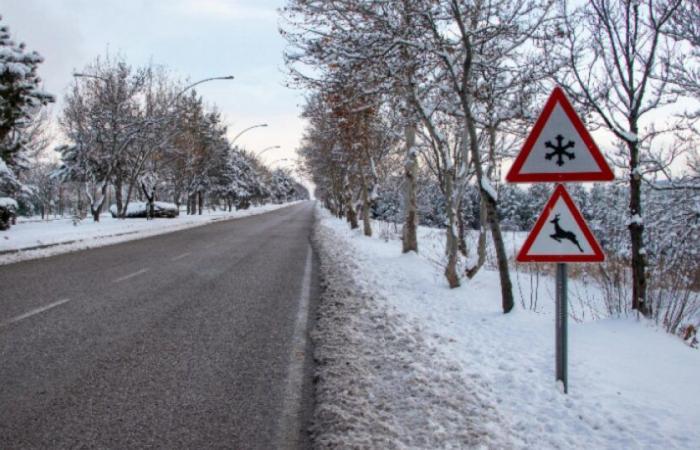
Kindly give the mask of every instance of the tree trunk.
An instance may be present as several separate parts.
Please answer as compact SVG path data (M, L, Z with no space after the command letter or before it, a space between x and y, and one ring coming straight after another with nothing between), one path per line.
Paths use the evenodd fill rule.
M467 269L466 274L467 278L472 279L484 265L486 260L486 235L487 217L486 208L484 199L480 199L480 227L477 248L477 263L472 267Z
M417 163L417 152L415 146L415 124L408 125L405 130L406 148L406 153L404 163L404 175L405 179L404 196L404 209L405 213L404 222L402 233L402 252L406 253L411 251L418 252L417 237L417 197L416 193Z
M64 213L64 186L62 182L59 184L58 193L58 201L59 199L58 208L58 212L61 217L63 217Z
M349 204L347 207L346 216L348 222L349 222L351 229L355 229L359 228L358 220L357 218L357 214L353 206Z
M141 183L141 187L145 196L147 200L148 204L146 215L147 220L150 220L154 218L155 212L154 202L155 200L155 188L150 192L150 194L144 183Z
M349 222L351 229L355 229L359 228L358 220L356 211L353 205L352 192L349 185L349 181L346 181L345 193L346 199L346 213L347 221Z
M363 175L362 180L362 209L363 229L364 235L368 237L372 237L372 232L370 220L370 204L369 199L368 188L366 185L365 178Z
M99 222L100 218L101 211L105 201L108 185L109 184L105 182L100 190L101 197L99 202L96 206L94 201L91 202L90 207L91 213L95 222Z
M456 214L453 188L454 178L454 168L446 170L445 177L445 197L448 220L448 226L446 232L446 248L447 262L444 273L447 279L450 288L455 288L461 286L457 272L458 246L458 240L456 232Z
M82 200L81 189L79 185L77 191L78 196L77 201L77 208L78 210L77 215L82 218L82 209L83 211Z
M203 209L203 195L201 191L198 191L197 194L198 211L198 215L202 215Z
M114 190L115 188L115 194L117 213L117 217L124 217L126 212L123 203L122 189L123 185L122 177L118 176L115 181Z
M502 308L504 313L510 312L514 306L514 302L510 277L508 266L508 259L500 228L499 220L497 210L497 200L491 197L491 194L484 189L486 175L482 167L475 124L470 109L471 101L467 98L464 99L465 123L469 137L470 151L476 174L476 180L478 184L480 193L480 198L485 201L486 216L490 227L494 243L497 259L500 280L502 299Z
M641 176L638 171L639 157L639 150L637 142L628 144L630 155L630 197L629 208L631 220L628 227L630 235L631 248L632 252L632 308L636 310L645 317L650 317L652 313L651 308L647 301L646 259L643 251L644 247L643 235L644 231L644 225L642 219L641 182ZM635 132L637 127L632 127Z
M496 253L499 273L502 297L502 308L504 313L510 312L514 306L514 301L512 291L512 284L510 278L508 264L508 258L500 227L497 211L497 205L495 200L489 198L486 202L487 219L489 223ZM483 191L481 195L486 195Z
M181 204L181 193L179 190L175 190L175 191L173 194L173 204L174 202L178 210L179 211Z
M128 209L128 206L130 202L132 196L133 186L135 180L132 179L127 189L127 193L126 198L123 205L123 216L119 216L121 217L125 216Z
M457 214L458 236L458 249L463 256L466 257L468 256L468 251L466 241L466 228L463 215L462 206L462 201L460 198L459 203L457 210Z

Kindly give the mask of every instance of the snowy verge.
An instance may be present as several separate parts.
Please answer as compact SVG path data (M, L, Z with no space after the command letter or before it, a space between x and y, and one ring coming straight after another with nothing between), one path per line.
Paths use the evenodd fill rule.
M503 429L502 420L494 405L483 400L481 392L490 390L488 379L479 378L465 379L459 366L450 361L431 341L419 324L401 315L359 278L360 269L355 262L357 258L352 248L322 222L316 225L314 239L321 261L322 292L318 308L316 325L312 333L316 366L315 385L316 406L311 431L314 448L508 448L513 444Z
M359 230L350 231L345 223L320 209L316 235L319 243L325 287L320 306L318 331L314 334L318 358L317 414L313 433L319 446L390 448L458 448L482 444L488 448L571 448L596 449L645 448L696 448L700 438L700 353L655 327L632 318L569 322L569 395L560 392L554 380L554 304L547 300L537 312L521 309L519 296L531 295L526 285L516 295L516 309L505 316L500 310L500 292L497 272L486 269L457 289L448 289L438 267L424 253L401 255L399 240L363 237ZM440 252L443 233L424 234L418 248ZM469 431L467 436L454 433L453 420ZM473 434L481 438L468 441ZM547 277L542 283L553 284Z
M237 211L207 211L202 215L182 215L172 219L160 218L152 220L140 219L116 219L107 214L102 215L99 223L86 219L74 226L72 219L64 219L48 221L20 221L9 230L0 232L0 265L80 250L115 244L204 225L223 220L228 220L260 214L296 204L298 201L279 205L270 204Z

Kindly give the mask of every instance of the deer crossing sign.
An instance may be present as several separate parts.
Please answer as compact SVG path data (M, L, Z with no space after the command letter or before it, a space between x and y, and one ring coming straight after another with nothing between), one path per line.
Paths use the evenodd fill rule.
M599 262L604 260L604 253L587 225L580 212L567 192L563 185L558 185L517 256L517 261L522 262Z

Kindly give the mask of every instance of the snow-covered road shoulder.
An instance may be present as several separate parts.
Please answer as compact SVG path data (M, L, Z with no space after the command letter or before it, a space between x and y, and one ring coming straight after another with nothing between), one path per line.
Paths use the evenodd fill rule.
M365 238L359 230L350 231L346 223L319 209L315 237L320 256L323 288L314 340L317 366L316 400L318 404L312 433L317 447L410 448L573 448L596 449L644 448L695 448L700 440L700 352L653 326L628 318L570 324L569 395L560 392L554 380L554 330L553 301L547 297L537 313L519 307L505 316L501 311L497 272L485 269L458 289L448 289L438 268L428 255L401 254L400 242L375 229L382 238ZM423 232L422 249L440 255L442 233ZM529 296L526 285L516 295Z
M260 214L293 205L300 202L293 202L284 204L270 204L237 211L206 211L201 215L182 215L170 219L160 218L152 220L140 219L114 219L108 214L103 214L99 223L86 219L75 225L70 218L47 221L20 221L10 229L0 232L0 265L92 248L115 244L204 225L219 221L235 219Z
M465 380L459 366L450 362L435 345L424 339L425 333L416 322L403 317L363 281L352 247L321 220L315 228L315 244L320 254L322 287L316 326L312 334L316 367L315 383L316 403L312 429L313 446L320 448L507 448L511 443L501 424L502 420L494 407L482 399L481 391L490 389L485 379Z

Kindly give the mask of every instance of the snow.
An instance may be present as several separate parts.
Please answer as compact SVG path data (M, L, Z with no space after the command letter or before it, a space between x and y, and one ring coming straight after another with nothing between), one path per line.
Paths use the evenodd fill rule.
M18 206L17 202L13 199L8 197L0 197L0 207L9 208L14 208L15 210L19 207Z
M630 142L634 143L639 141L639 137L637 134L627 131L623 130L619 130L620 135L626 140Z
M103 246L204 225L217 221L234 219L263 213L298 203L294 202L285 204L270 204L232 212L220 211L204 211L203 215L187 215L182 212L178 218L149 220L143 219L113 219L109 213L101 215L100 222L93 222L89 217L74 225L72 219L60 219L49 221L30 220L19 218L17 223L8 230L0 232L0 265L84 249Z
M642 225L645 223L644 222L642 218L639 214L634 214L629 220L627 224L628 225L633 224Z
M11 174L11 172L9 168L7 166L5 162L1 159L0 160L0 175L4 175L6 176Z
M481 186L484 191L496 202L498 198L496 190L493 187L487 177L482 177L481 180Z
M700 440L700 352L654 326L632 317L569 323L569 394L560 393L554 379L554 280L544 276L540 284L540 308L535 312L520 308L520 296L530 296L528 282L518 285L512 272L517 307L508 315L501 314L498 272L484 269L458 289L448 290L440 269L431 259L442 253L442 232L419 229L419 254L400 254L400 242L387 237L375 221L378 238L367 238L321 209L316 237L322 258L325 291L319 310L319 328L315 335L318 363L318 411L313 428L314 438L324 446L415 448L578 448L601 449L638 448L695 448ZM465 434L459 434L453 427L455 421L463 423ZM515 252L519 236L506 246ZM577 289L576 280L570 280L570 295Z

